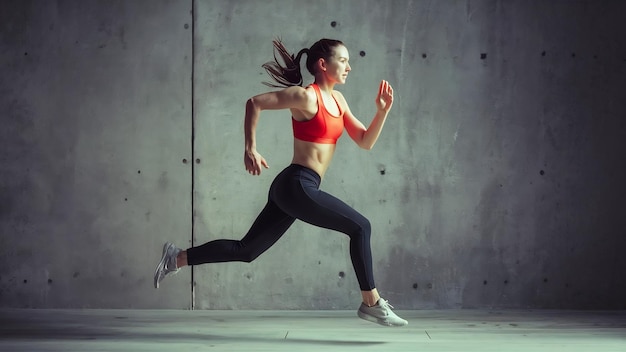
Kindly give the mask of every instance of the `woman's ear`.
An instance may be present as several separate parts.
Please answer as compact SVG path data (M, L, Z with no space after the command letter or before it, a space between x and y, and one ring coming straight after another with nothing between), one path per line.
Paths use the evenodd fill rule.
M320 73L321 72L325 72L327 68L326 67L326 63L324 58L319 58L317 62L317 67Z

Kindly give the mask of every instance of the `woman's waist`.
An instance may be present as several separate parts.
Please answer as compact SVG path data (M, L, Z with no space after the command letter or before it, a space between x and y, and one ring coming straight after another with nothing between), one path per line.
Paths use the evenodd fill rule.
M330 166L335 149L335 144L321 144L294 139L294 155L291 163L304 166L313 170L321 176L323 176L326 170Z
M322 178L324 175L330 163L331 157L321 160L317 158L306 155L300 155L294 154L292 161L292 165L298 165L304 167L313 171Z

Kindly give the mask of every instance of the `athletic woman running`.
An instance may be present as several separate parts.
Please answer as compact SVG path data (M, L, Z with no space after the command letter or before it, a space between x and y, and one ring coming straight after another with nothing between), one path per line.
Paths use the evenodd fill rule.
M255 130L261 110L290 109L294 135L294 153L292 163L276 176L270 188L268 201L245 236L240 241L222 239L211 241L199 246L183 250L170 243L164 245L161 259L155 271L154 284L157 289L164 276L176 272L183 266L232 261L251 262L273 245L286 231L296 219L321 227L341 232L350 237L350 255L362 295L362 302L358 310L358 317L387 326L404 326L408 321L396 316L388 302L380 297L374 282L370 241L371 226L367 219L342 201L318 188L334 154L337 140L345 129L353 141L363 149L371 149L378 138L393 102L393 90L387 81L381 81L375 101L377 110L371 123L367 129L352 113L342 94L334 89L335 84L344 84L351 69L348 50L339 40L321 39L309 48L302 49L296 56L289 54L279 40L274 41L274 45L285 65L280 64L277 59L262 66L279 85L264 83L273 87L287 87L281 90L257 95L247 100L244 123L245 137L244 161L246 170L252 175L260 175L263 168L268 168L267 162L257 150ZM314 83L304 88L300 67L300 60L303 54L307 54L306 67L315 78Z

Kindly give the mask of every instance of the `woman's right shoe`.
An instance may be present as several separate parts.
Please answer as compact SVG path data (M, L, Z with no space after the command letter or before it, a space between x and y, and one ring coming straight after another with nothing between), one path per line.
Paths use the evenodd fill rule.
M377 323L384 326L388 326L395 327L404 326L409 323L395 314L392 310L393 306L392 306L384 299L380 298L376 305L370 307L362 303L357 312L358 316L363 319L372 322Z

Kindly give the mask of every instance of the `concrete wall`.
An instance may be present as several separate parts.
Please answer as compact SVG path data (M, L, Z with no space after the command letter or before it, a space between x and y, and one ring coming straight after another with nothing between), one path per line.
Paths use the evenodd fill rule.
M155 295L151 276L160 247L166 238L189 243L191 231L191 163L183 164L182 158L191 159L191 16L189 3L162 1L146 3L130 1L2 1L0 13L1 66L0 105L2 113L0 199L0 305L12 307L89 307L93 308L164 307L188 308L191 301L189 280L179 276L172 285Z
M625 284L620 273L626 266L622 199L626 196L624 165L626 95L621 87L626 77L626 47L621 20L626 4L616 1L190 1L111 2L4 2L0 11L2 80L0 99L2 110L0 200L0 305L8 307L130 307L264 309L353 309L361 299L348 256L347 237L298 223L271 249L252 264L234 263L199 266L168 279L158 292L151 288L151 274L164 239L184 247L217 238L240 238L263 205L271 179L292 159L289 113L264 111L259 128L259 148L272 167L260 177L248 176L243 167L242 117L246 98L267 90L260 82L268 79L260 65L272 58L271 40L279 35L294 52L323 37L343 39L350 51L353 71L342 90L356 116L370 123L378 81L386 78L394 85L396 102L379 142L371 152L359 150L345 134L322 186L366 215L372 221L375 271L380 292L398 308L517 307L550 308L624 308Z

